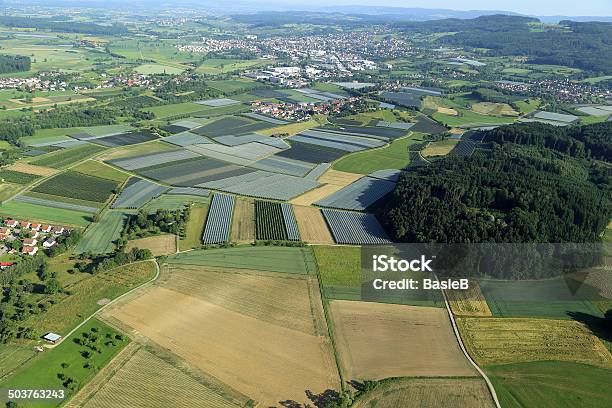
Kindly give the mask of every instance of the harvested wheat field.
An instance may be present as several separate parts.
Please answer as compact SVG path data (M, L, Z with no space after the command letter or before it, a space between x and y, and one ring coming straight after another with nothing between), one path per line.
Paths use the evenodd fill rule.
M213 408L226 408L239 407L240 401L235 401L224 396L222 391L216 390L200 377L194 375L184 367L180 367L144 348L134 345L129 352L119 355L86 386L71 402L68 406L88 408L118 408L122 407L141 408L173 407L182 408L200 407Z
M471 281L469 290L450 290L444 291L447 297L452 311L455 315L462 316L491 316L492 314L484 296L481 291L477 282Z
M6 168L9 170L16 171L24 173L36 175L41 176L49 176L54 174L58 172L59 170L51 168L40 166L33 165L25 163L16 163Z
M440 407L451 408L490 408L494 406L491 396L484 380L477 378L458 378L454 379L438 378L423 379L419 378L404 378L386 381L356 401L353 408L436 408Z
M336 347L339 354L345 379L382 379L392 377L415 376L473 376L475 372L461 351L452 330L446 309L441 308L421 307L353 301L333 300L330 305Z
M255 240L255 214L254 201L250 199L242 198L237 199L235 204L231 229L231 234L230 241L241 243L252 242Z
M483 365L511 363L544 360L569 361L607 367L612 367L612 356L601 341L596 337L581 323L575 321L526 318L458 318L457 323L466 347L476 362Z
M252 272L253 278L244 273L222 272L218 269L208 272L187 270L171 270L169 279L164 286L158 286L138 297L105 313L108 317L117 319L140 336L144 336L237 391L255 400L265 406L278 405L280 401L292 400L302 403L308 402L305 390L320 393L328 389L340 389L339 379L329 339L326 335L325 322L314 279L310 278L296 279L275 278L269 274Z
M318 320L314 322L312 310L316 310L318 315L323 314L317 279L312 277L240 269L213 267L200 267L185 265L170 265L170 278L165 287L200 299L239 313L264 321L312 335L325 335L327 327Z
M437 110L438 113L440 113L452 116L457 116L458 114L458 113L455 109L451 108L442 107L438 107Z
M317 180L325 185L323 185L291 200L290 202L295 205L308 206L315 202L327 197L363 177L363 174L358 174L329 169Z
M314 244L334 244L334 241L330 231L319 209L312 207L294 206L293 208L302 241Z
M173 254L177 252L176 245L176 236L171 234L167 234L163 235L153 236L129 241L126 249L129 251L132 248L149 249L154 256L167 255Z

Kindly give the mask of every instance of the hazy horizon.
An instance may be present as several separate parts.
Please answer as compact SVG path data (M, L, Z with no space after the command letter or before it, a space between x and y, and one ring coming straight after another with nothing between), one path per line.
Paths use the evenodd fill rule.
M258 6L263 10L275 10L273 9L285 10L293 8L302 9L324 8L338 6L399 7L406 8L443 9L462 11L503 11L535 16L596 16L608 17L612 16L612 0L592 0L582 3L571 1L545 0L516 0L512 2L503 1L471 0L464 0L459 3L451 0L385 0L379 1L357 0L315 0L311 1L303 0L236 0L230 4L224 5L229 9L238 9L251 8L256 11ZM164 8L174 6L208 6L212 8L219 8L219 2L211 0L126 0L119 1L107 0L0 0L0 4L37 4L46 6L78 4L80 6L89 5L93 7L115 7L123 5L127 6L139 4L155 4Z

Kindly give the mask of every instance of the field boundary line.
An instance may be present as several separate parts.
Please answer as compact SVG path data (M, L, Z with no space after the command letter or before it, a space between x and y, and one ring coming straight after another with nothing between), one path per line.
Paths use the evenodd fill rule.
M492 383L486 374L477 364L471 357L467 351L460 334L452 311L445 292L443 289L442 292L445 303L446 309L456 338L463 353L468 360L486 382L488 388L496 408L501 408L501 406L497 395Z
M148 262L153 262L156 269L156 273L154 277L140 285L135 287L114 299L112 300L95 311L84 320L75 327L68 333L58 342L52 345L43 345L47 348L52 349L63 343L67 339L75 332L81 327L98 314L102 311L133 292L155 281L159 277L160 273L160 268L157 260L153 259L151 260L147 260L130 263L131 264L121 265L120 267L141 263ZM111 270L119 268L119 267L112 269Z

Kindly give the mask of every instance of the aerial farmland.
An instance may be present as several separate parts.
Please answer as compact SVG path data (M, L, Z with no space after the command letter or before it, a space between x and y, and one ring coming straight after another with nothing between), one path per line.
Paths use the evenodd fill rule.
M0 402L8 407L163 408L306 408L469 407L478 408L609 407L612 403L611 287L609 257L612 226L611 161L612 108L611 23L604 22L540 19L518 9L516 13L391 8L333 11L312 6L309 12L248 12L233 4L208 6L194 2L172 8L155 0L144 0L138 9L114 2L79 7L69 2L8 2L0 18ZM405 258L385 269L377 269L378 256ZM424 287L424 281L450 285ZM481 243L487 250L471 257Z

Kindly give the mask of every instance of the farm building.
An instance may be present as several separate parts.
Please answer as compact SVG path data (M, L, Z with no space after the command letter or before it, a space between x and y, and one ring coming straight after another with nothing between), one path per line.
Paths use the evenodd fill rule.
M57 344L62 338L62 336L58 334L51 332L48 333L41 337L48 342L52 343L53 344Z

